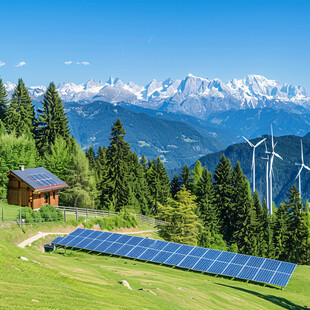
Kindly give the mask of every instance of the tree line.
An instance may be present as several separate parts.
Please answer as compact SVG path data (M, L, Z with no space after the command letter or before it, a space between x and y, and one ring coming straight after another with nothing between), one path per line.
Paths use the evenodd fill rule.
M198 160L192 171L185 165L180 176L175 175L170 182L166 169L159 158L150 160L143 156L140 160L136 153L132 152L129 143L125 141L126 133L120 120L114 123L111 130L110 144L105 147L100 146L97 152L91 147L84 153L70 132L69 123L55 86L52 82L44 95L42 106L36 114L25 84L20 79L9 101L4 86L0 79L0 198L6 198L6 173L22 164L28 167L43 166L68 183L71 187L60 192L60 200L62 204L74 206L138 213L153 216L166 221L169 225L161 226L160 234L165 240L188 244L289 261L297 263L308 264L310 260L310 222L309 203L303 205L295 185L290 190L285 201L277 208L271 217L267 211L266 202L261 204L257 191L252 195L249 183L242 171L238 161L233 169L230 162L223 154L213 176Z

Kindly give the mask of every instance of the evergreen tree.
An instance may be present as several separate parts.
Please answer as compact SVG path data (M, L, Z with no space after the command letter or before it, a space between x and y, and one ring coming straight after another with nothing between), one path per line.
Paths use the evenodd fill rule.
M217 167L215 170L214 178L215 198L215 205L219 213L220 223L220 232L223 236L225 241L230 242L232 234L232 229L234 224L231 217L234 213L233 198L233 182L232 177L233 173L230 161L223 154Z
M34 132L35 116L34 107L33 105L27 89L24 84L22 79L19 79L16 87L12 95L11 104L8 106L6 115L5 116L5 124L7 129L11 132L15 132L18 137L23 134L30 135Z
M267 243L265 239L265 233L264 228L267 224L263 222L266 220L263 207L262 206L259 200L259 196L257 191L255 191L252 198L253 204L254 220L256 241L257 247L256 251L255 251L257 255L262 257L266 257L268 248Z
M42 103L43 109L38 109L38 124L35 134L36 132L37 147L41 154L42 154L48 150L50 145L54 143L56 138L59 136L68 141L70 135L69 124L68 120L63 108L62 102L59 96L54 83L50 83L48 88L44 95Z
M169 198L168 202L166 206L159 204L158 213L158 217L163 220L168 222L170 224L160 226L160 235L167 241L180 243L192 245L197 245L199 233L201 229L201 225L198 218L196 214L196 209L197 207L194 201L194 197L185 187L181 187L183 188L176 194L176 200Z
M253 212L252 205L250 184L247 180L243 180L234 190L239 192L235 196L235 202L236 209L234 219L235 217L235 223L230 223L233 227L233 234L232 239L237 245L239 250L241 254L256 255L257 253L257 242L255 234L255 223L253 217Z
M197 186L197 184L201 177L204 169L203 168L201 165L201 162L198 160L196 163L193 171L191 171L191 178L192 182L191 186L191 190L193 194L196 194Z
M170 192L170 183L168 175L166 170L164 166L159 157L155 160L149 163L149 168L146 174L150 192L151 204L151 211L153 214L157 214L158 204L166 205Z
M182 167L181 177L181 181L182 187L183 185L186 189L190 190L191 188L191 174L188 166L186 165L188 164L184 164L183 169Z
M289 216L288 227L288 237L286 250L286 254L289 261L295 263L302 264L306 264L309 260L309 240L310 236L308 228L306 222L306 217L303 211L303 207L300 196L295 184L289 191L288 196L289 200L285 202L285 207Z
M7 106L9 101L7 97L7 93L3 83L2 79L0 79L0 120L2 121L6 120L5 119L7 108Z
M60 199L66 204L74 207L85 208L94 208L95 204L96 192L96 186L94 173L89 167L89 163L87 158L85 154L76 142L72 151L72 161L69 165L66 170L67 177L66 177L69 188L65 190L60 192Z
M267 245L266 254L262 254L262 256L265 256L271 259L275 258L274 257L274 253L273 232L272 216L269 215L268 212L266 200L265 199L263 206L263 216L261 222L263 223L263 227L262 227L264 234L264 239Z
M285 260L286 258L286 247L289 245L287 244L288 238L288 232L289 216L286 209L283 204L280 204L279 209L277 210L273 228L274 234L273 232L274 250L274 258L276 259Z
M89 165L91 169L95 169L95 154L92 144L87 151L86 150L85 154L89 162Z
M200 212L200 217L203 221L204 226L211 232L211 236L218 234L220 229L219 222L219 211L216 207L215 202L215 192L214 187L212 181L212 174L206 169L204 169L202 175L197 184L197 189L196 194L197 198L196 200L198 208Z
M128 204L130 191L129 192L128 177L130 173L131 157L130 144L124 141L124 137L126 133L119 118L114 124L111 131L110 145L109 146L106 153L107 161L107 171L100 185L100 203L101 207L111 210L120 211Z
M172 197L175 198L175 196L177 193L181 188L181 183L179 182L179 178L177 174L175 174L175 175L171 181L171 191L170 189Z

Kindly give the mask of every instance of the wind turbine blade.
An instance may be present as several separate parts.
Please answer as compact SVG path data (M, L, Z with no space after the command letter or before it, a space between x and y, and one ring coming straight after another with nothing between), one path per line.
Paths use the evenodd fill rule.
M270 162L270 170L269 177L271 175L272 171L274 156L274 154L272 154Z
M265 142L265 153L269 154L271 152L268 151L266 141Z
M271 126L271 133L272 145L272 149L274 149L274 144L273 131L272 124Z
M301 156L302 164L304 164L303 150L303 146L302 141L301 139Z
M275 148L278 142L278 141L274 144L274 148Z
M303 166L302 166L299 171L295 179L296 180L299 176L303 168Z
M245 139L243 140L246 140L251 147L255 147L254 146L248 139L243 136L241 136Z
M284 159L278 154L274 152L274 155L282 160Z
M258 146L266 140L266 138L264 138L264 139L258 142L255 146L256 148Z
M308 166L304 165L303 167L310 171L310 168Z

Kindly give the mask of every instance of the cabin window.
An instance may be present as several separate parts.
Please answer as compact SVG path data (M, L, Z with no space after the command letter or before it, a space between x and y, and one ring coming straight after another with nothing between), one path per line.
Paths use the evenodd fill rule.
M55 199L56 193L57 192L53 192L53 199Z

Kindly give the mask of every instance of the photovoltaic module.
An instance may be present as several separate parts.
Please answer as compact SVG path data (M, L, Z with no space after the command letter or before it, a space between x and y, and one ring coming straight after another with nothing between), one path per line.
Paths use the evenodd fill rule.
M81 249L115 255L174 266L187 269L226 276L269 284L284 287L286 286L296 266L296 264L258 257L217 250L186 245L158 240L116 233L98 231L79 228L65 237L58 237L52 241L52 245Z

